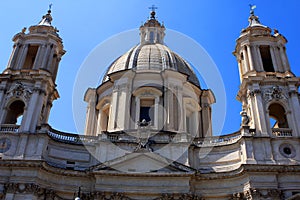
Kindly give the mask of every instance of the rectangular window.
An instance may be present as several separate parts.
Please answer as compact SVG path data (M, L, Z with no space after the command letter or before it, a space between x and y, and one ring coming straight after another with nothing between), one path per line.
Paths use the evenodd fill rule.
M274 68L271 55L270 50L270 46L261 46L259 47L260 51L261 57L263 64L264 71L269 72L274 72Z
M154 43L154 32L151 31L150 34L150 43Z
M37 46L29 45L27 54L25 60L23 67L23 69L32 69L36 58L39 46Z
M147 122L152 121L153 123L154 119L154 99L141 99L140 104L140 112L139 121L142 121L144 118Z

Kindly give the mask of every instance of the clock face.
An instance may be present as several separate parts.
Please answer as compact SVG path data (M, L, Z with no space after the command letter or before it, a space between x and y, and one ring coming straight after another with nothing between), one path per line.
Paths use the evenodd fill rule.
M10 146L11 146L11 142L9 138L0 138L0 153L3 153L9 150Z

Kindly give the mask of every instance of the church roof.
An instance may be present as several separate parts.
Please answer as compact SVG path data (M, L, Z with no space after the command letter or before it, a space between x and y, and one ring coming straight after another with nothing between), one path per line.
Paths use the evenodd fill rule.
M177 71L188 76L188 81L195 85L200 87L199 81L190 64L164 44L165 29L164 25L157 21L154 10L153 12L152 10L150 19L145 22L140 28L140 44L132 48L124 54L118 58L109 66L107 71L104 77L102 82L109 81L109 75L120 71L132 69L135 70L155 70L160 71L167 70L172 70Z
M115 60L109 67L104 77L103 82L107 81L109 79L109 75L119 71L130 69L139 70L157 70L162 71L167 69L177 71L184 74L188 75L188 80L195 85L200 86L199 80L189 64L180 56L174 52L169 48L162 44L157 43L153 44L148 44L138 45L134 47L120 57Z

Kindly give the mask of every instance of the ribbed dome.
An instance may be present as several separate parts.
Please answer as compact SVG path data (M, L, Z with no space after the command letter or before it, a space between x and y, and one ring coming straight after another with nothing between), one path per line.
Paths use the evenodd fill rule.
M190 65L181 57L172 51L166 46L158 43L152 43L148 44L138 45L131 49L123 55L114 61L109 67L103 79L103 83L109 79L109 75L116 72L130 69L141 70L157 70L162 71L166 69L178 71L179 72L188 75L188 81L200 87L199 81L192 69Z

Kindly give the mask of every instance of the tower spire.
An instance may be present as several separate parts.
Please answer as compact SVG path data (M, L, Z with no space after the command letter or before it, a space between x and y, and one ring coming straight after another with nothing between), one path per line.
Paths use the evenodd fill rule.
M256 9L256 5L250 4L249 3L250 11L250 15L248 19L249 23L249 26L248 27L258 26L262 26L265 27L260 23L259 18L259 17L255 15L255 14L254 10Z
M42 19L38 24L38 25L51 26L51 23L53 19L51 15L51 11L52 7L53 4L51 4L53 3L49 4L49 8L46 15L43 16Z

